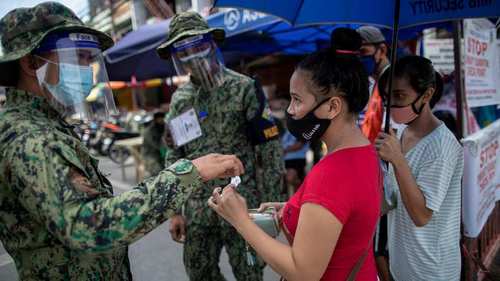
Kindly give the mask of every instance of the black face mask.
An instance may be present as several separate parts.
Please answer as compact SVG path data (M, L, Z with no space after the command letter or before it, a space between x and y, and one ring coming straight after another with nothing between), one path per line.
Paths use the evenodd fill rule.
M158 124L160 123L155 123L155 125L154 125L156 130L160 132L163 132L165 128L165 125L162 123Z
M286 111L286 117L287 127L291 134L301 141L305 142L317 140L323 135L329 126L331 121L330 119L320 119L314 115L314 111L318 108L324 103L330 99L328 98L317 105L302 118L300 119L293 119Z

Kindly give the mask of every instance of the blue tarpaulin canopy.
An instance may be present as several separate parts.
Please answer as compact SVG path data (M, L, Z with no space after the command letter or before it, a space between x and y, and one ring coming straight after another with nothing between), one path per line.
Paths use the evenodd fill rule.
M221 27L225 29L228 39L226 43L221 46L223 51L228 52L232 52L236 51L245 54L259 55L279 52L283 54L294 55L302 55L314 51L320 46L326 44L329 40L330 33L333 28L333 25L322 25L306 27L293 27L284 21L274 16L260 13L248 10L232 9L221 13L219 13L208 19L209 25L213 27ZM249 41L247 37L255 39Z
M211 27L220 27L226 29L226 41L220 46L226 61L233 61L236 57L251 55L263 55L277 52L290 55L297 55L309 53L328 43L331 30L334 28L330 25L309 27L292 27L287 23L277 17L246 10L233 9L228 11L215 14L206 19ZM115 80L128 81L133 75L139 80L175 75L171 62L160 59L156 53L156 48L167 38L170 19L153 24L144 26L128 34L113 47L106 51L105 56L110 79Z
M170 20L166 20L158 23L143 26L137 30L129 33L125 36L116 44L105 52L106 67L110 80L119 81L130 81L133 75L139 80L146 80L152 78L165 77L172 76L174 70L171 63L160 59L156 53L156 48L166 37Z
M226 11L209 16L207 20L210 26L224 28L226 32L226 41L220 46L226 62L230 63L243 56L252 56L278 53L288 55L301 55L309 53L328 45L331 31L336 27L343 26L355 28L359 25L350 24L330 25L332 24L294 27L285 21L277 17L249 10L231 9ZM175 72L171 62L160 59L156 53L156 48L167 38L170 20L165 20L160 22L143 26L137 30L129 33L124 37L113 47L106 51L105 56L109 75L111 80L122 81L129 81L133 75L138 80L172 76ZM415 38L423 27L407 29L400 35L400 39ZM385 33L389 34L389 29L385 29Z
M400 29L424 24L435 23L467 18L488 17L500 17L500 0L473 0L469 1L455 0L363 0L337 1L315 0L216 0L213 6L222 7L235 7L255 10L274 15L286 21L294 26L306 26L330 23L352 23L376 25L393 29L392 42L391 63L395 64L398 33ZM385 131L388 132L390 127L390 105L386 111ZM395 67L391 67L391 73L388 85L388 92L392 92L392 79ZM386 104L391 105L390 94Z

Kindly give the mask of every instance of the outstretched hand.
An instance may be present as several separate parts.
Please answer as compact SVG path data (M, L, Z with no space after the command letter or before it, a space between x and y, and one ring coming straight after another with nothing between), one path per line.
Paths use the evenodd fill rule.
M213 153L205 156L200 157L192 161L193 165L195 166L203 181L207 181L212 180L218 178L226 178L240 175L244 173L244 168L242 162L234 155L226 155Z

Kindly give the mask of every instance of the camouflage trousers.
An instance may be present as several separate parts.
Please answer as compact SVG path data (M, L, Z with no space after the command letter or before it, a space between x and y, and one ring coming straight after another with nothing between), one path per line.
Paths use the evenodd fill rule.
M187 226L183 257L186 271L191 281L226 281L219 268L219 260L223 246L225 247L233 273L238 281L263 281L263 269L265 265L260 258L256 258L256 262L254 266L247 265L247 251L246 242L233 227L220 218L210 209L205 208L202 210L199 209L193 220L193 211L186 211ZM195 205L206 204L206 200L202 200L196 204L186 204L191 206ZM255 253L251 249L253 257L256 257ZM197 220L201 217L205 218L202 220Z

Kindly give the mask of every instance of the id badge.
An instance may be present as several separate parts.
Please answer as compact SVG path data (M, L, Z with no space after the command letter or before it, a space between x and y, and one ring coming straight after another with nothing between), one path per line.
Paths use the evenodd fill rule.
M202 131L195 110L192 108L187 111L172 119L168 124L172 137L174 143L176 147L182 146L202 136Z

